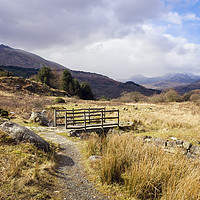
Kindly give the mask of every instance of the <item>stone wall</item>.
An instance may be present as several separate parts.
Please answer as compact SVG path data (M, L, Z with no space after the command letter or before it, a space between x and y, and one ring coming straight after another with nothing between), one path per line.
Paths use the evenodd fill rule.
M177 139L178 138L173 137L172 136L170 140L165 140L160 138L156 138L149 136L144 136L142 137L138 137L138 139L142 140L146 143L151 143L157 146L162 148L165 151L170 153L174 153L177 152L178 149L181 149L184 155L188 156L190 158L200 158L200 146L196 146L191 144L190 142Z

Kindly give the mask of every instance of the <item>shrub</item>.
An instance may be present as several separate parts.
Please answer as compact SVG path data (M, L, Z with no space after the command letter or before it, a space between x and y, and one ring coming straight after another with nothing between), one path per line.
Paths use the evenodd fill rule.
M65 103L65 100L63 98L59 97L57 98L53 101L54 104L61 103Z
M170 90L165 93L166 101L171 102L180 102L181 100L181 98L177 91L173 90Z
M150 102L155 103L159 103L166 102L166 98L164 94L165 93L160 93L162 94L156 94L150 97L149 98Z
M128 93L123 93L121 97L117 99L120 100L122 102L139 102L143 101L143 102L147 101L148 98L140 93L138 92L132 92Z
M9 114L8 111L4 110L5 109L0 108L0 117L8 117Z

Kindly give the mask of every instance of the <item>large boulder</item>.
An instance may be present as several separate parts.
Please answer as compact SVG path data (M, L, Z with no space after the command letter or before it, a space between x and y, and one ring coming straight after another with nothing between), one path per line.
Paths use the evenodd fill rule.
M38 148L47 152L48 150L49 152L50 148L49 143L42 138L38 135L29 129L16 123L9 121L5 121L4 123L0 125L0 130L1 130L6 133L11 137L17 141L20 142L27 142L32 143Z
M32 112L31 116L29 120L30 121L35 123L39 123L40 125L47 126L49 125L49 122L45 115L46 111L41 111L43 112Z

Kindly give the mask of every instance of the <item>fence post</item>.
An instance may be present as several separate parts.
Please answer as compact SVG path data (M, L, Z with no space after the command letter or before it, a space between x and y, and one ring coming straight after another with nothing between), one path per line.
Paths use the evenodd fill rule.
M90 108L88 109L89 113L89 117L88 119L89 121L89 125L90 123Z
M84 110L84 127L86 131L86 114Z
M74 122L74 108L72 109L72 113L73 117L72 115L73 119L73 127L75 125Z
M101 124L103 130L104 117L104 114L102 109L101 112Z
M57 125L57 120L56 122L57 118L56 120L57 113L55 108L54 110L54 127L58 126Z
M119 108L117 112L118 113L118 117L117 115L118 121L118 128L119 126Z
M104 115L104 122L105 124L106 116L106 111L105 113L106 107L103 108L104 113L103 117Z
M65 112L65 128L67 129L68 124L67 123L67 112Z

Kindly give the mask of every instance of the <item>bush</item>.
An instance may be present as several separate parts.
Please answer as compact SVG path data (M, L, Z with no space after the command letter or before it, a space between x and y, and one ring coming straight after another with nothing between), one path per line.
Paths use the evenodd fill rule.
M165 93L160 93L162 94L156 94L150 97L149 98L150 102L155 103L159 103L166 102L166 98L164 94Z
M8 117L9 114L8 111L4 110L5 109L0 108L0 117Z
M53 101L54 104L61 103L65 103L65 100L63 98L59 97L57 98Z
M143 101L141 102L146 102L148 98L142 94L138 92L132 92L128 93L123 93L121 97L117 99L120 101L123 102L139 102Z
M181 100L181 96L179 95L177 91L173 90L170 90L165 93L166 101L169 102L180 102Z

